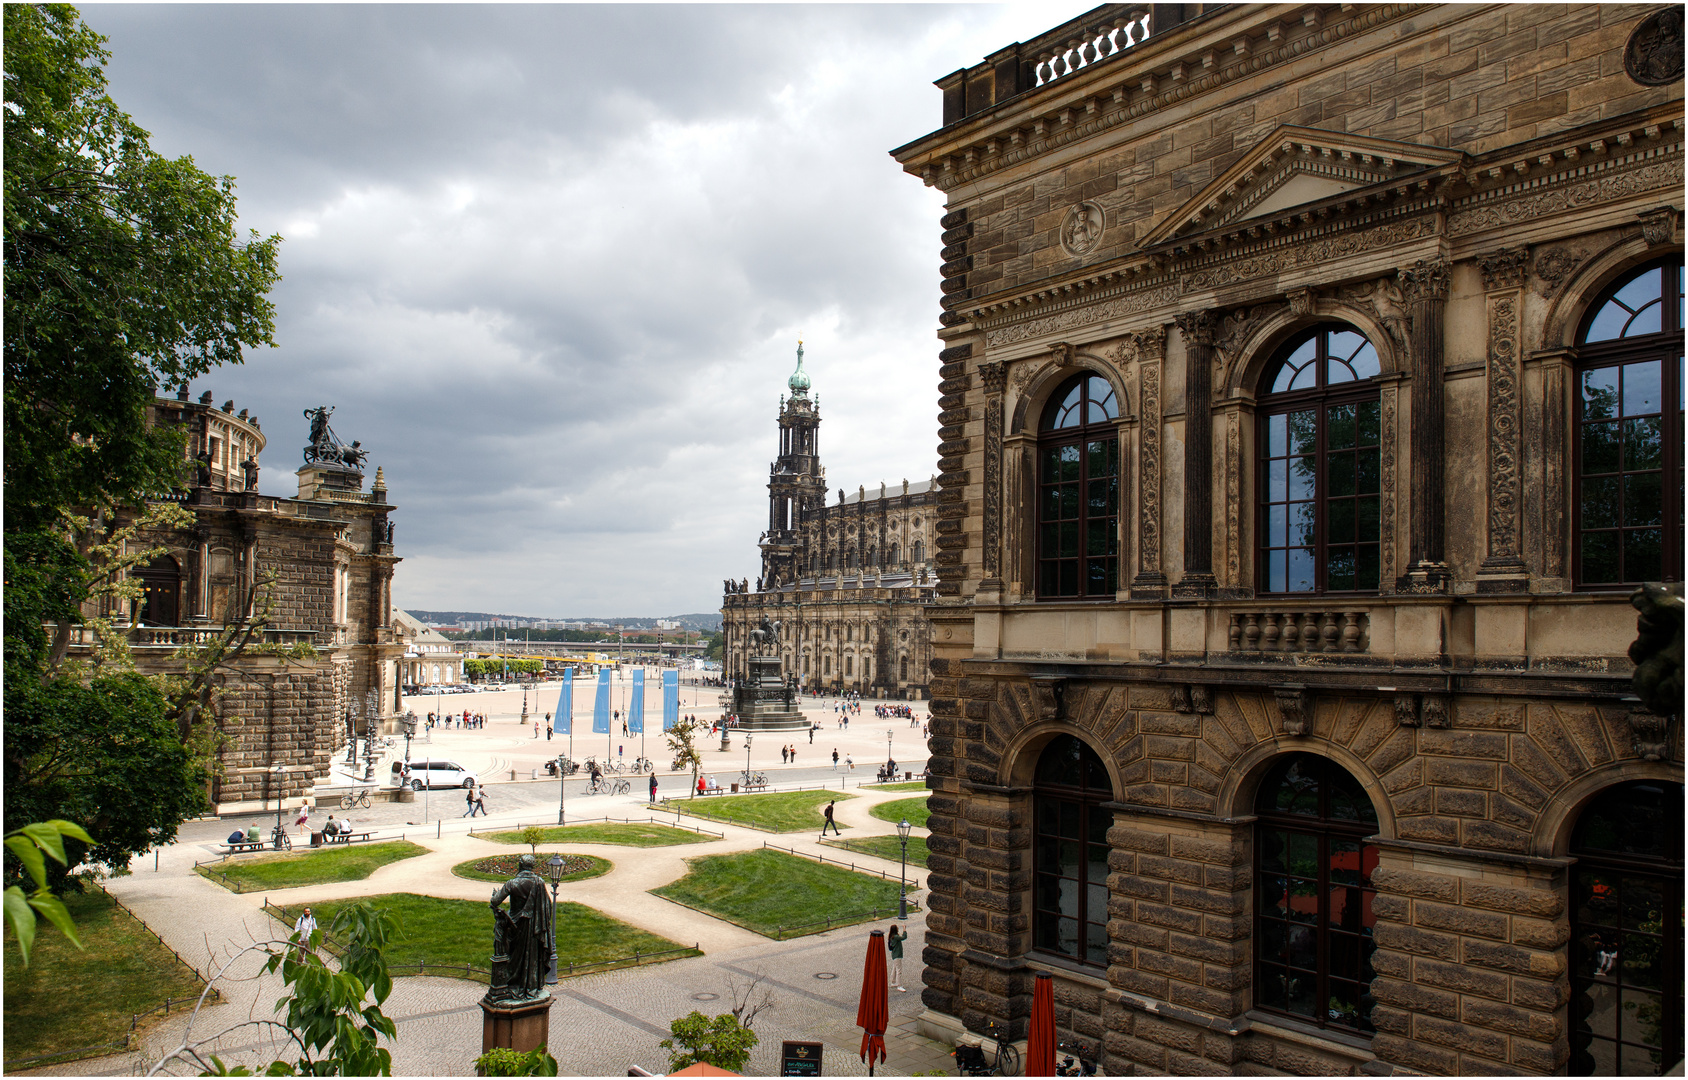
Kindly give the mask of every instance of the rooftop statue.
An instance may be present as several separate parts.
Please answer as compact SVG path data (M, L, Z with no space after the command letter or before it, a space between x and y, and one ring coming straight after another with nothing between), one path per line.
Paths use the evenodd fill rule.
M304 463L316 463L347 467L360 472L370 452L361 447L361 442L355 439L348 445L339 443L327 420L335 408L320 406L314 409L304 410L303 414L310 422L310 445L303 449Z

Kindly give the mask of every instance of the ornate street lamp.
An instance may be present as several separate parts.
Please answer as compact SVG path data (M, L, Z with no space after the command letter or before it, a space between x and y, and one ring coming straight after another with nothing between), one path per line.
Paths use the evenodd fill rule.
M746 790L748 790L752 780L751 765L751 754L752 736L747 733L745 737L744 747L746 751L746 759L745 782Z
M565 863L561 853L554 853L547 863L547 875L550 883L553 903L553 914L554 924L551 936L552 946L547 983L552 985L558 981L558 957L555 946L556 937L555 930L555 912L558 888L562 877Z
M559 813L558 826L565 825L566 807L566 786L567 772L565 764L569 759L565 756L559 755L556 760L556 765L560 783L559 806Z
M277 819L276 832L273 839L273 846L279 851L282 846L283 783L285 775L285 767L278 764L271 766L270 771L274 779L277 805Z
M411 741L415 734L418 724L418 718L413 710L408 709L401 720L406 741L405 746L405 761L408 766L410 758Z
M906 873L907 847L911 826L910 822L905 817L896 825L901 847L900 891L899 910L899 919L906 920L908 916L906 893Z

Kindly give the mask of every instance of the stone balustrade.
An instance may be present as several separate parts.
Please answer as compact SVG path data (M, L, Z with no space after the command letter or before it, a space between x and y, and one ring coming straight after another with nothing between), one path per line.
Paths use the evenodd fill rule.
M1151 15L1147 9L1130 9L1121 18L1113 18L1073 36L1034 41L1025 46L1023 54L1032 58L1036 86L1042 86L1114 55L1146 40L1151 34Z
M1369 649L1369 614L1365 611L1269 611L1233 611L1229 616L1228 639L1230 651L1238 653L1366 653Z

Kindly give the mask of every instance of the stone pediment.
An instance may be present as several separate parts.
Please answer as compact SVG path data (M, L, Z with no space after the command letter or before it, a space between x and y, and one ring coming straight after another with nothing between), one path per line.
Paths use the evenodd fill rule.
M1274 130L1248 153L1144 236L1142 247L1150 249L1188 237L1230 227L1371 188L1409 185L1462 162L1464 155L1457 150L1285 125Z

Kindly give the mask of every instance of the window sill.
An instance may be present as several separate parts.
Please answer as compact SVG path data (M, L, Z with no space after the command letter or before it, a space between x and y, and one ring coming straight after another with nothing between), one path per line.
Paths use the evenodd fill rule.
M1362 1061L1375 1060L1370 1037L1322 1028L1312 1023L1251 1008L1244 1015L1252 1034L1265 1035Z
M1033 971L1046 970L1054 977L1067 979L1097 991L1107 991L1111 985L1107 979L1105 967L1086 965L1074 959L1060 955L1033 950L1025 955L1025 966Z

